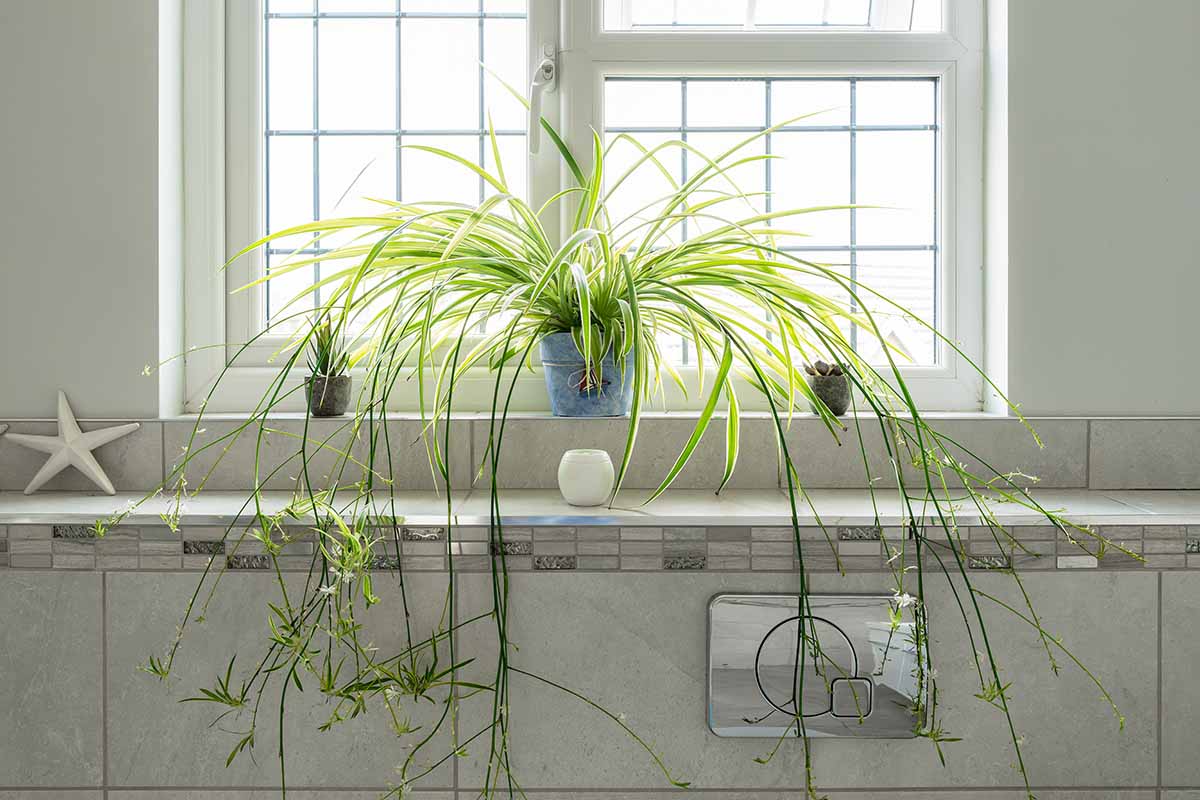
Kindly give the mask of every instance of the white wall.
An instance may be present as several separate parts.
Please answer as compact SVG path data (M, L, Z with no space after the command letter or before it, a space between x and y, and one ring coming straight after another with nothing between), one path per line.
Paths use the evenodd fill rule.
M1194 305L1200 294L1200 159L1197 155L1200 7L1198 0L1149 0L1139 3L1080 0L1007 0L1008 232L990 231L989 259L1009 258L1007 309L989 319L988 331L1007 331L1005 379L1012 397L1030 414L1200 414L1200 373ZM161 294L168 302L178 289L160 280L159 181L165 198L173 179L159 173L159 112L158 80L158 3L154 0L2 0L0 9L0 248L0 418L52 415L55 389L66 388L82 416L155 416L159 409L159 382L140 375L144 365L159 360ZM162 220L178 220L177 210L163 209ZM162 241L163 262L177 247ZM1005 202L994 185L988 200ZM1004 59L993 59L991 68L1004 70Z
M1144 0L1138 3L1089 0L1008 0L1009 160L1008 389L1025 411L1037 414L1200 414L1200 366L1196 304L1200 294L1200 102L1200 3L1195 0Z
M158 362L157 191L157 3L153 0L2 0L0 8L0 226L0 417L53 416L57 388L66 389L78 414L89 416L155 416L158 411L158 381L140 375L145 364Z

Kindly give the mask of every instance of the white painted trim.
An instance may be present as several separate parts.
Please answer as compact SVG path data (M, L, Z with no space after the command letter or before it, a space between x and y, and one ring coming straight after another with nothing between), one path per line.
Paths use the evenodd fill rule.
M555 146L543 135L538 154L532 154L527 165L528 173L529 205L536 210L565 185L567 173ZM528 0L527 18L528 32L527 46L529 71L543 58L542 48L546 45L553 46L558 54L561 69L561 57L559 0ZM556 128L561 128L560 100L563 92L559 89L546 97L541 114ZM561 240L560 230L554 220L544 219L543 223L552 240L556 243Z
M227 9L226 22L225 168L226 186L224 260L231 258L244 247L259 238L265 228L263 194L264 121L262 112L263 68L262 50L263 0L226 0ZM259 333L264 315L264 293L261 287L235 292L264 273L264 258L260 250L229 263L225 271L227 361L232 359L237 347Z
M984 327L984 367L1003 393L1009 392L1008 337L1009 205L1008 32L1008 0L989 0L987 9L985 170L985 212ZM1001 395L989 387L984 394L984 409L994 413L1009 413Z
M158 406L160 414L176 414L184 410L185 366L179 356L185 349L184 252L185 242L184 145L186 126L184 116L184 24L185 5L182 0L158 0L158 192L157 215L158 232L157 251L158 301Z
M223 366L225 304L224 277L219 269L225 260L225 62L225 3L208 0L183 0L183 142L184 230L183 237L185 409L192 412Z

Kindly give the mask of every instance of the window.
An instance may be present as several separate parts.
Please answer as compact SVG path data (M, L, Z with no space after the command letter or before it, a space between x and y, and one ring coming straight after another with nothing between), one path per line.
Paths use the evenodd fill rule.
M526 19L524 0L265 0L262 45L264 69L263 113L265 140L263 167L264 234L315 219L369 212L378 205L365 198L476 203L484 198L484 180L462 169L452 168L431 154L401 145L425 145L447 150L483 166L492 166L486 131L494 125L503 159L512 165L524 161L526 116L518 101L485 71L484 65L512 86L525 82ZM300 290L323 277L315 270L289 273L265 286L264 319L294 314L286 305ZM305 241L279 241L268 253L267 271L287 261Z
M224 251L229 254L265 233L316 218L351 214L369 207L369 198L479 202L487 189L479 178L402 145L430 143L491 167L485 132L494 125L508 176L527 174L524 190L535 207L563 187L564 177L550 146L528 154L526 113L499 81L527 90L534 60L553 53L560 75L543 109L582 161L590 159L590 131L599 129L621 159L621 133L652 145L672 138L709 153L777 125L753 145L773 157L734 176L757 209L849 204L857 208L806 216L801 237L782 232L778 244L801 257L828 264L896 299L949 337L973 360L981 351L981 0L388 0L227 0L224 11L225 121ZM981 407L981 388L959 355L911 320L880 316L888 340L910 356L909 381L927 407L961 411ZM224 300L224 342L254 342L242 352L228 347L224 361L265 365L278 345L254 339L267 321L304 310L284 307L294 291L322 277L310 271L295 274L294 284L231 294ZM245 259L230 270L224 290L245 284L315 243L283 242L258 263ZM631 212L662 193L649 173L614 196L614 208ZM682 151L674 151L677 179L696 167ZM694 368L682 342L671 351L681 369ZM250 366L241 374L247 387L270 373ZM235 388L219 410L244 410ZM868 356L873 339L850 331ZM192 398L202 396L201 382L188 380ZM527 407L536 411L541 395L533 389ZM189 345L209 343L189 333Z
M867 207L823 212L782 221L784 228L799 228L805 236L781 236L781 249L835 268L887 295L933 324L938 322L937 132L937 78L850 77L733 79L708 77L651 78L607 77L604 87L604 130L615 156L626 155L632 164L639 151L614 135L628 133L648 147L677 138L714 157L753 134L770 130L746 151L746 155L769 154L780 157L740 169L727 189L750 193L748 214L817 206L862 205ZM901 316L881 316L879 323L886 337L916 366L935 366L940 354L931 331ZM613 197L615 219L635 215L647 199L665 194L666 180L647 170L641 184L623 185ZM701 166L693 153L679 149L676 179L683 182ZM882 360L874 337L863 337L864 352ZM680 341L673 350L679 363L688 364L687 341ZM748 215L734 209L723 214L720 203L714 213L730 218ZM851 342L858 342L857 329L850 329ZM689 234L685 222L679 235ZM657 180L663 187L645 186Z

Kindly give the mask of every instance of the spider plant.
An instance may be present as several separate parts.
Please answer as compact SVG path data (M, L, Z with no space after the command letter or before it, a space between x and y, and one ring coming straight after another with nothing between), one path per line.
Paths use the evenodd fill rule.
M330 320L327 318L322 321L313 324L310 336L310 346L308 360L308 368L311 375L325 377L336 377L349 373L350 355L344 347L342 337L333 327Z
M179 499L204 487L186 485L185 468L199 454L247 433L260 445L270 431L268 414L286 400L299 353L336 331L355 331L349 361L364 374L353 419L320 442L306 432L295 445L295 498L284 511L266 512L261 487L270 474L258 474L246 501L256 522L226 533L237 542L256 537L273 560L302 524L313 527L320 542L302 594L284 592L285 603L271 607L273 634L238 685L230 670L201 698L249 716L249 740L240 740L231 757L252 746L259 701L270 682L316 682L333 706L326 728L342 724L374 706L391 716L396 733L413 741L394 794L403 794L428 768L420 763L467 695L491 697L490 721L431 758L435 767L481 741L488 744L485 796L520 794L509 755L511 682L518 679L568 693L630 734L676 786L687 786L625 721L556 677L540 675L510 644L509 580L498 476L507 466L504 434L518 375L534 367L534 349L549 333L569 333L592 370L609 351L632 371L633 401L616 486L619 491L635 451L644 413L673 384L701 399L693 431L648 501L669 488L713 426L719 426L726 454L719 492L738 466L743 403L752 396L770 415L801 561L795 589L805 610L811 590L797 521L804 506L820 519L799 479L786 433L792 416L811 405L833 439L858 448L872 496L895 492L909 536L893 546L894 631L910 616L917 652L916 732L940 750L951 738L938 711L937 655L931 647L924 593L927 570L946 576L971 639L980 697L998 711L1011 736L1017 770L1028 785L1024 757L984 608L1014 614L1029 624L1056 672L1065 644L1045 629L1034 607L1013 607L975 588L965 562L960 515L977 517L1004 547L1021 547L992 512L996 502L1032 509L1074 541L1113 545L1041 506L1027 490L1024 475L1002 471L934 427L917 405L879 323L888 314L917 318L834 265L819 264L780 247L779 237L800 235L805 218L826 208L755 211L755 197L737 189L735 175L769 157L747 149L768 130L720 153L706 154L679 139L647 147L628 135L592 139L589 164L578 162L554 129L542 121L574 183L536 209L511 190L493 133L494 172L437 147L413 145L481 178L489 193L479 205L379 201L376 213L314 222L283 230L248 245L239 257L279 239L311 241L261 280L265 282L324 263L324 273L297 300L314 302L325 325L300 331L281 352L282 367L248 420L226 436L189 448L167 481ZM407 645L397 653L377 653L358 638L361 617L376 600L370 580L382 546L399 538L386 420L392 394L403 381L415 382L431 467L448 497L453 488L449 441L467 376L482 370L491 377L489 434L478 468L489 474L492 607L466 620L455 619L454 580L450 581L443 620L431 631L406 630ZM809 388L804 365L811 362L849 380L857 408L847 429ZM493 626L498 655L484 674L456 651L454 631L481 624ZM615 192L643 170L661 177L668 187L663 196L629 213L616 214ZM889 489L871 479L866 430L877 427L892 471ZM677 371L660 344L665 336L685 339L698 364L691 379ZM178 633L207 606L220 581L205 573ZM424 697L442 710L427 725L411 726L403 710ZM849 326L881 346L884 364L872 364L851 344ZM322 448L338 454L338 466L324 483L307 466ZM682 151L700 165L681 183L664 167ZM179 640L145 667L160 677L170 673ZM818 796L809 747L804 749L808 794ZM821 647L804 631L800 638L801 662ZM618 169L614 148L632 148L633 162ZM798 709L791 733L807 740L804 718ZM929 327L944 347L974 368L968 357ZM403 593L404 561L398 557L390 566ZM560 237L545 222L566 219ZM770 762L783 739L759 761ZM686 220L691 236L677 235Z

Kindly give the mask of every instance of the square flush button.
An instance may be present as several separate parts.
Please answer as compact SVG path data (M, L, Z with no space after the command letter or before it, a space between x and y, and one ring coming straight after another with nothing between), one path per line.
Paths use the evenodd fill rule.
M864 678L838 678L831 682L832 704L831 712L833 716L844 718L864 718L870 715L872 708L872 680Z

